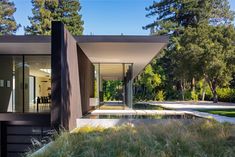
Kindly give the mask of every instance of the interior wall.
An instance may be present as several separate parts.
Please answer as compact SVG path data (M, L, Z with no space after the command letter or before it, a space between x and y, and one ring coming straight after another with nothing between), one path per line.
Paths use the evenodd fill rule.
M50 90L47 90L51 88L51 83L50 78L42 77L35 77L36 79L36 88L35 86L36 93L36 97L48 96L49 93L51 93Z
M0 87L0 101L1 99L0 108L0 112L7 112L8 106L13 104L10 103L10 102L12 94L12 78L13 64L12 57L10 56L1 56L0 59L0 80L4 80L4 87ZM6 81L10 81L10 87L7 87L6 85Z

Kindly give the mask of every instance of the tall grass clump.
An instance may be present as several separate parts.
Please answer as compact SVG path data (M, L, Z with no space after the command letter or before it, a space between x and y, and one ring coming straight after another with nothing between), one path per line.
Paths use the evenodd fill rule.
M235 129L233 125L225 123L222 124L211 120L198 120L188 121L170 120L165 123L161 123L156 125L145 125L145 124L136 126L128 125L104 129L99 127L95 128L87 126L76 130L72 133L65 132L60 135L42 154L33 156L36 157L233 157L235 153Z

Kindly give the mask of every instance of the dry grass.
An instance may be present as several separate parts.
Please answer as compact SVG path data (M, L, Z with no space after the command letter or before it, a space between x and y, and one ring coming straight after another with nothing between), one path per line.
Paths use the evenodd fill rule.
M62 133L48 149L42 154L36 157L234 157L235 151L235 130L234 126L226 123L222 124L214 121L204 120L195 120L188 124L187 125L181 121L171 120L165 124L153 125L142 125L134 127L129 125L106 129L97 127L96 129L88 126L80 129L75 130L75 132L71 134L67 133Z

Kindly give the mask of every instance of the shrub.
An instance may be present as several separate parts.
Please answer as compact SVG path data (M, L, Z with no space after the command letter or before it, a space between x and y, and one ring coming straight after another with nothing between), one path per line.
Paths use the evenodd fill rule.
M194 91L192 91L191 94L191 99L195 101L198 101L198 94Z
M155 97L155 100L160 101L164 101L165 99L165 93L161 90L159 91L158 91Z
M217 93L219 101L228 102L234 102L235 98L235 89L227 88L219 88L215 91L217 91Z

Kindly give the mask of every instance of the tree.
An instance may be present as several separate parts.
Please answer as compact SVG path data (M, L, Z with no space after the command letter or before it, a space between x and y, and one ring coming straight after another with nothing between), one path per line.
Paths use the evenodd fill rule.
M154 3L150 6L145 9L149 12L145 17L156 17L155 21L142 28L147 29L152 29L155 34L174 34L176 35L183 31L184 28L188 26L195 27L202 22L210 22L214 24L229 23L233 20L233 13L230 9L228 0L172 0L161 0Z
M14 14L16 10L15 6L13 2L9 2L8 0L0 0L0 35L11 35L15 33L20 26L21 25L17 24L14 18L13 14Z
M233 25L223 25L215 26L204 24L196 28L188 27L183 34L181 43L184 44L184 51L189 53L196 50L196 52L193 57L187 60L191 60L192 64L199 67L198 72L204 77L208 84L212 92L213 96L213 101L216 102L218 101L217 94L216 90L218 86L222 87L228 84L232 80L232 76L235 71L235 48L234 44L235 38L235 30Z
M57 7L55 13L56 11L55 18L55 19L62 22L66 25L68 30L69 30L71 34L76 35L82 35L83 33L83 26L84 22L82 20L82 16L77 12L80 12L81 8L80 4L78 0L62 0L60 1L59 2L59 7Z
M230 45L235 41L227 34L232 33L232 28L229 28L230 32L222 31L218 32L220 27L230 27L235 13L230 10L228 0L176 0L161 0L145 9L149 12L146 17L156 17L155 21L145 26L144 29L151 29L154 34L166 34L170 35L170 40L166 50L164 50L167 57L162 58L170 58L168 63L170 68L172 69L173 76L171 82L179 82L180 86L176 85L181 91L183 99L184 97L185 86L191 81L191 89L194 90L195 79L198 81L205 78L210 86L214 96L214 102L216 102L216 87L230 80L230 72L225 73L228 75L226 80L218 80L222 77L217 78L220 74L225 72L222 67L226 69L233 69L227 66L227 59L224 57L229 54L233 46L226 47L222 41L230 41ZM228 51L225 56L216 57L215 56L220 54L224 54ZM214 76L217 79L217 83L212 83L211 79L215 80ZM212 63L216 64L214 58L217 58L217 68ZM214 47L210 48L211 45L215 45ZM231 59L233 54L229 55ZM215 51L216 55L212 55ZM215 47L219 45L219 48ZM209 60L205 60L206 57ZM218 66L220 62L221 66ZM207 79L210 78L210 81ZM213 35L217 34L217 36ZM204 46L200 45L204 44ZM176 81L172 80L176 79Z
M138 100L152 100L156 99L157 94L159 90L159 88L164 80L164 75L162 74L161 76L161 70L159 66L153 66L156 65L156 60L154 60L151 64L147 65L144 71L138 78L135 82L134 84L135 92L135 98Z
M32 0L33 10L32 8L33 17L29 17L30 22L32 26L27 26L25 29L25 33L27 34L42 35L50 35L51 33L51 21L60 21L64 23L69 31L74 35L81 35L83 32L83 23L81 15L79 14L80 8L81 10L80 4L78 0Z

